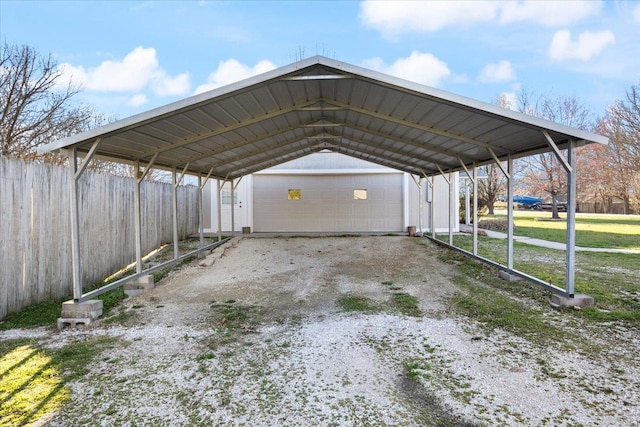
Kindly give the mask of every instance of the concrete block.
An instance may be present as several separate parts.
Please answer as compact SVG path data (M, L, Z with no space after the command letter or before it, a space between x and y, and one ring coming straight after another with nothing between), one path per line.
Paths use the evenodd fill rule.
M577 294L572 298L567 297L557 294L553 294L551 298L551 305L555 307L559 306L562 307L589 307L595 305L595 301L593 297L587 295L581 294Z
M153 275L144 275L127 282L124 285L124 293L129 297L133 297L141 294L149 290L154 288L155 284Z
M509 282L519 282L523 279L522 278L516 275L514 275L506 271L501 270L499 273L500 278Z
M60 330L66 327L70 327L75 329L80 325L84 326L88 326L91 322L91 318L58 318L57 323L57 328Z
M61 318L68 319L97 319L102 315L103 309L103 300L90 300L78 303L71 300L63 302L62 309Z

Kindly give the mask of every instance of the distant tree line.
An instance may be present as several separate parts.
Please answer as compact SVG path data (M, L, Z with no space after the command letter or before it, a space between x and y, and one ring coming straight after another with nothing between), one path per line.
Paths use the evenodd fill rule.
M596 118L585 104L574 96L561 96L554 98L534 95L526 90L522 91L515 105L511 105L504 95L495 100L498 105L579 129L598 133L608 137L611 141L609 145L591 144L577 149L577 200L590 200L605 212L612 212L615 200L622 202L622 213L640 213L640 84L627 89L625 98L616 102L608 108L603 117ZM521 194L551 199L554 208L559 199L566 197L566 172L553 152L547 152L514 161L517 190ZM493 205L506 194L506 179L498 167L494 164L481 167L481 178L478 183L478 201L493 213ZM557 209L551 214L557 217Z
M92 107L76 102L74 98L83 89L71 81L64 83L61 69L52 55L42 55L32 47L4 42L0 48L0 156L62 164L66 163L66 157L55 153L37 155L38 146L106 124L109 120L103 115L94 111ZM122 176L133 176L133 166L112 162L93 160L89 166L90 170L96 170ZM166 172L155 170L148 177L153 180L167 181Z

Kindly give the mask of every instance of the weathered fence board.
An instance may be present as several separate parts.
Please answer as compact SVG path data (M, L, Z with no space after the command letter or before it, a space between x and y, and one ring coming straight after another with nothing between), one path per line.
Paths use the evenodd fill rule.
M69 210L70 202L68 169L63 167L24 162L0 157L0 318L27 305L48 299L57 299L72 294L71 250ZM123 266L135 260L134 185L133 179L86 171L80 180L79 191L81 266L84 284L96 282ZM142 235L143 254L173 240L172 217L172 185L145 181L141 187ZM179 186L178 191L178 221L180 238L198 232L198 189L193 186Z

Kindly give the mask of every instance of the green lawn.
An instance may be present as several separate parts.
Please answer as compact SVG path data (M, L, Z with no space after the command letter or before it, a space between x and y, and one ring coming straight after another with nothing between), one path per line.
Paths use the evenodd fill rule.
M635 249L640 250L640 215L621 215L583 214L577 213L576 218L576 245L584 247L614 248ZM551 212L529 211L514 211L514 222L516 229L516 235L564 243L566 239L566 221L543 221L535 219L547 219L551 217ZM506 218L506 211L496 210L494 215L486 216L482 218L493 219ZM566 214L560 213L561 218L566 218Z
M594 296L598 310L593 311L587 310L585 314L597 317L602 320L629 320L640 323L640 260L640 254L626 254L587 252L576 252L576 267L575 284L577 293L583 293ZM526 244L514 241L514 268L550 283L561 288L565 288L565 252ZM506 255L507 247L507 240L478 236L478 255L503 265L507 263ZM472 235L454 235L454 245L470 252L472 251ZM448 235L442 234L437 236L440 240L448 242Z

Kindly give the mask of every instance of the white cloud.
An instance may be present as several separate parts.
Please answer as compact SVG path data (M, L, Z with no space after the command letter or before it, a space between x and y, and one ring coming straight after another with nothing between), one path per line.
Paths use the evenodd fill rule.
M640 22L640 4L638 4L635 8L633 12L633 16L635 20L635 21Z
M387 1L365 0L360 5L359 19L367 26L379 30L385 37L394 37L402 33L421 32L434 32L447 27L466 25L485 22L496 22L502 24L508 24L518 22L530 22L544 26L564 26L599 14L603 6L602 1L590 0L557 2L533 0L519 1L411 1Z
M147 103L148 101L147 97L144 93L140 93L135 95L129 99L128 104L129 105L133 107L138 107Z
M173 77L168 76L164 71L159 71L151 81L151 86L156 94L163 96L166 95L181 95L187 93L190 88L190 75L187 73L183 73Z
M399 59L389 66L385 65L383 60L379 58L374 58L364 61L364 66L381 72L429 86L438 86L442 79L449 77L451 73L446 63L440 60L430 53L422 53L414 50L409 57Z
M479 81L489 83L510 81L516 79L515 72L510 61L502 60L497 63L491 64L486 65L481 72L478 78Z
M575 59L585 61L600 53L610 44L615 43L615 38L614 33L608 30L594 32L590 31L585 31L579 35L577 41L572 41L570 30L558 30L553 37L549 49L549 55L552 59L561 60Z
M499 23L509 23L527 21L535 23L544 26L565 26L599 14L603 6L601 1L588 0L578 1L549 1L531 0L529 1L509 1L501 3L501 11L499 19Z
M380 30L384 35L393 37L398 34L409 32L430 32L437 31L449 25L466 24L476 22L491 21L495 16L499 4L493 1L475 1L471 2L455 1L418 2L414 1L376 1L366 0L361 3L359 16L365 25Z
M108 60L93 68L87 68L66 63L59 65L66 78L61 80L69 81L70 78L74 83L81 84L86 90L104 92L140 92L149 87L156 95L178 95L187 93L190 87L189 74L184 73L174 77L169 76L160 66L154 48L137 47L121 60L112 61Z
M260 74L267 72L276 68L274 64L267 60L262 60L252 67L245 65L234 59L220 62L217 69L209 75L206 83L196 87L195 94L201 93L238 81Z

